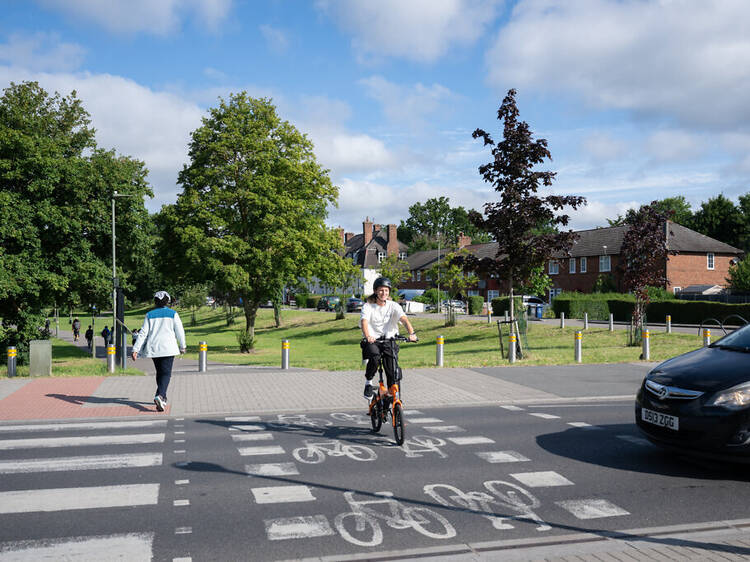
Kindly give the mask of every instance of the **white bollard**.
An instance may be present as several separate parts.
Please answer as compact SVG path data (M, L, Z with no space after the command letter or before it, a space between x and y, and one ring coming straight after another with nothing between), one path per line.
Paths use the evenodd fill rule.
M444 339L443 335L438 335L436 341L436 367L443 367L444 353Z
M666 318L666 333L671 334L672 332L671 319L671 315L667 315Z
M609 316L609 330L610 332L614 331L613 313L610 313Z
M281 366L282 370L289 370L289 362L290 344L288 339L282 339L282 349Z
M578 330L575 333L575 360L578 364L582 362L582 331Z
M562 312L560 314L560 328L563 329L565 328L565 314L566 313Z
M589 326L588 325L588 314L586 311L584 314L584 330L587 330Z
M646 361L650 360L650 334L649 330L642 331L642 359Z
M115 373L116 353L116 349L114 345L107 345L106 349L107 355L107 373Z
M516 363L516 339L517 337L511 326L509 338L509 363Z
M207 372L207 342L203 341L199 341L199 372Z
M706 328L704 328L703 333L703 344L705 348L711 344L711 333L710 329Z
M7 374L8 378L16 376L17 348L14 346L8 346L7 349Z

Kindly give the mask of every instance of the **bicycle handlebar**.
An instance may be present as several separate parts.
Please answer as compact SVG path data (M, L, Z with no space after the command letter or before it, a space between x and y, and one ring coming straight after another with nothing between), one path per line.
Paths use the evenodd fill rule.
M408 337L402 336L397 334L397 335L391 338L387 338L383 336L379 337L374 341L392 341L411 342ZM418 337L415 334L415 342L418 341ZM363 340L365 339L364 337Z

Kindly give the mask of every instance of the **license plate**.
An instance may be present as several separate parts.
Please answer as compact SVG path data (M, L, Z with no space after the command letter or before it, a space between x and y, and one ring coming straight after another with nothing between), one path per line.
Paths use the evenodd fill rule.
M679 417L661 413L644 408L642 408L641 413L642 420L649 423L677 431L679 428Z

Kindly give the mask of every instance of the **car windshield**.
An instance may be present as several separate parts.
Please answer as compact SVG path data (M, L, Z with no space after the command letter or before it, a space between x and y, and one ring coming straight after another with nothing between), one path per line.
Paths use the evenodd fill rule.
M731 349L750 350L750 324L749 324L729 334L712 345L712 347L726 348Z

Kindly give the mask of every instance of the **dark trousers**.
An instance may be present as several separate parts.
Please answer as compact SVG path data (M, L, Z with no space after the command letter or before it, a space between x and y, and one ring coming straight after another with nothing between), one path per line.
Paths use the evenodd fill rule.
M398 352L399 348L396 342L389 340L384 341L377 340L371 344L363 341L362 345L363 353L363 358L368 359L365 375L367 380L372 380L377 371L379 361L382 356L383 362L384 370L386 374L387 384L389 388L396 380L395 376Z
M171 378L174 356L170 356L166 357L156 357L152 358L156 371L157 390L156 394L160 396L165 400L167 400L167 389Z

